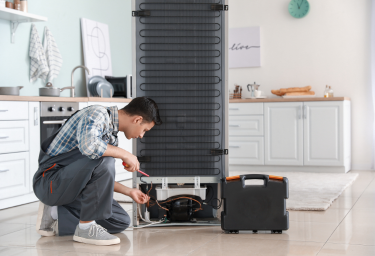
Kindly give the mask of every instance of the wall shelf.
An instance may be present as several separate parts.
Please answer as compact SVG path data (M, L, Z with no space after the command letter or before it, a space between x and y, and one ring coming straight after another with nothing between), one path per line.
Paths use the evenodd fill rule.
M43 17L38 15L27 13L20 11L8 8L0 7L0 19L7 20L11 21L10 22L12 37L12 43L14 43L14 41L15 33L19 24L19 23L32 22L43 22L49 20L45 17Z

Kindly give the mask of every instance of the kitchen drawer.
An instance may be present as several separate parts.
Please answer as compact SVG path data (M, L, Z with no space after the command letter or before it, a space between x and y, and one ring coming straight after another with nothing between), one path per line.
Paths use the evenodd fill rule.
M263 103L230 103L229 106L229 116L234 115L263 115Z
M0 119L1 121L6 120L28 120L28 102L16 101L0 101Z
M27 151L29 150L29 131L28 120L24 121L0 121L0 153L7 153Z
M4 154L0 155L0 199L3 199L17 196L29 193L30 180L29 173L29 155L27 152L21 153Z
M263 136L264 132L263 123L263 116L261 115L253 115L249 116L229 116L229 136Z
M229 136L229 165L264 165L264 137L235 137Z

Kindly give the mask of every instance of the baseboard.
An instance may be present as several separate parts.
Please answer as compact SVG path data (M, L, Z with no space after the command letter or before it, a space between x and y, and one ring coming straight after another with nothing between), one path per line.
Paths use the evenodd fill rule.
M20 196L0 200L0 209L3 209L12 207L20 205L29 203L34 202L39 200L35 195L33 192L31 193Z
M291 172L289 171L298 172L319 172L324 173L328 172L337 173L345 173L350 170L346 170L344 166L335 167L337 166L270 166L262 165L264 166L246 165L229 165L229 172L230 177L232 174L230 173L243 172L277 172L277 171L284 172Z

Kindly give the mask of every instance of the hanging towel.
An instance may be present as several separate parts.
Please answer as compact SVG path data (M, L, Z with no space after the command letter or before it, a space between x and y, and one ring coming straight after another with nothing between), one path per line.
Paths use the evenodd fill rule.
M49 70L49 68L46 59L44 50L39 37L38 32L34 24L32 24L31 29L30 41L29 54L31 60L30 61L30 82L34 82L40 77L44 77L48 74Z
M62 57L55 41L55 40L50 31L47 27L45 27L44 34L43 45L46 57L47 62L49 67L49 72L45 79L47 79L47 82L51 82L52 84L52 80L57 77L60 71L62 64Z

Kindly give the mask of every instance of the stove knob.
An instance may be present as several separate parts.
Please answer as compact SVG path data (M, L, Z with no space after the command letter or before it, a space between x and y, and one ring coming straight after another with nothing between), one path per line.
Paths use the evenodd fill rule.
M51 112L54 112L55 110L55 108L54 107L50 107L47 109Z
M73 107L68 107L68 111L72 111L70 112L74 111L74 108Z
M59 110L60 111L62 112L66 110L65 109L64 107L60 107Z

